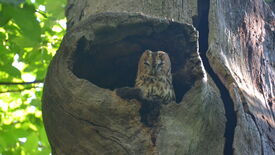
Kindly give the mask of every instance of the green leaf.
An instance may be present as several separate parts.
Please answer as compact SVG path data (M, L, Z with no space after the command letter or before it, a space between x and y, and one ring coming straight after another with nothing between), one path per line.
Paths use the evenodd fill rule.
M29 129L18 128L15 128L11 129L12 132L16 138L21 137L25 137L29 135L30 134Z
M44 128L40 128L39 132L41 143L42 141L42 145L47 146L48 146L48 139Z
M27 37L16 37L18 38L14 38L12 41L16 43L16 44L22 48L32 47L40 45L39 44L39 42L33 40Z
M24 152L32 153L36 152L38 147L38 138L36 134L35 133L32 133L27 137L27 141L22 145L24 150L26 151Z
M0 153L2 149L3 150L5 150L3 149L7 147L7 145L6 141L1 135L0 137ZM1 131L1 130L0 129L0 131Z
M5 140L4 142L6 147L11 147L15 145L16 143L17 141L18 143L18 138L23 137L25 137L29 135L29 132L27 130L21 129L17 129L13 127L15 126L4 126L5 130L3 131L1 131L0 139L4 139Z
M24 60L22 60L23 62L30 65L30 66L27 67L31 67L35 68L36 66L36 70L38 69L36 65L35 67L34 64L42 62L40 61L43 60L41 55L41 51L35 48L29 52L25 52L24 56Z
M11 54L11 51L0 45L0 68L2 67L6 64L12 64L14 55L15 54Z
M0 21L0 27L6 25L11 18L11 16L9 14L9 10L6 9L6 7L2 6L2 9L0 13L0 18L1 16Z
M46 3L46 7L47 11L51 14L55 16L52 16L56 19L60 19L64 17L64 10L66 2L65 0L47 0Z
M14 67L9 64L4 64L6 65L0 66L0 70L6 72L7 73L12 77L17 78L21 78L21 73L18 69Z
M19 26L23 36L36 43L40 43L41 39L41 28L38 21L37 20L35 14L35 9L33 5L28 4L24 4L23 7L23 8L8 6L11 10L12 12L12 17L17 25Z
M22 4L20 0L0 0L0 25L2 26L0 29L0 73L1 81L10 82L21 79L21 74L28 73L36 76L37 79L44 79L46 71L54 53L55 49L57 49L65 32L65 30L58 32L53 31L52 27L60 25L57 20L64 19L64 14L65 0L34 0L36 1L28 0ZM6 155L27 154L49 155L51 151L45 131L43 126L41 114L41 103L42 89L28 89L34 86L39 86L36 84L29 85L0 85L0 92L15 91L17 92L0 93L1 106L0 111L0 154ZM18 61L24 63L25 68L21 71L12 66L16 54L20 55ZM23 137L29 138L26 143L20 142L18 138L22 138ZM45 11L37 9L41 5L45 5L46 9ZM36 109L29 108L34 105Z
M39 108L41 107L41 100L39 99L33 99L30 104L31 105L32 105Z
M36 77L38 79L44 79L44 78L46 75L46 71L44 70L38 70L36 74L37 74Z
M36 3L40 4L44 4L45 2L45 0L36 0Z
M51 153L51 149L49 148L44 148L44 150L43 148L41 152L37 152L39 153L36 155L49 155Z
M2 32L0 32L0 39L2 42L1 41L0 43L2 46L3 42L4 40L5 42L5 38L6 38L4 33ZM0 19L1 21L1 17ZM1 46L0 46L0 47L1 47Z
M22 71L27 72L36 72L38 68L36 66L32 65L29 65Z

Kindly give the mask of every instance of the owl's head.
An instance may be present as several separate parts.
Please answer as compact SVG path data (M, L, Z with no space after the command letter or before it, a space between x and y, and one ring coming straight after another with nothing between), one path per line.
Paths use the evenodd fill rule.
M138 70L138 74L146 74L150 76L159 76L164 75L166 76L171 74L171 64L170 59L167 53L160 51L153 52L149 50L146 50L142 55L139 61Z

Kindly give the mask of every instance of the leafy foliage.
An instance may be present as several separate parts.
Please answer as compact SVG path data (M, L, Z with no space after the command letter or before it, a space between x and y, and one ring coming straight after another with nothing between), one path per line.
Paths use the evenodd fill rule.
M44 128L42 121L41 106L41 100L44 78L46 74L47 68L58 47L65 32L65 19L64 14L65 0L13 0L0 0L0 155L37 154L50 154L51 151Z

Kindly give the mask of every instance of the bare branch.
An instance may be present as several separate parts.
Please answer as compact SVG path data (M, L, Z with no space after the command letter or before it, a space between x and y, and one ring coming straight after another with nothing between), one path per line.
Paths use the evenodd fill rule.
M28 87L21 89L8 90L4 91L0 91L0 94L8 93L21 92L23 91L32 89L37 88L42 88L38 86L34 86L32 87Z
M31 84L44 83L44 80L34 80L36 81L28 82L0 82L0 85L26 85Z

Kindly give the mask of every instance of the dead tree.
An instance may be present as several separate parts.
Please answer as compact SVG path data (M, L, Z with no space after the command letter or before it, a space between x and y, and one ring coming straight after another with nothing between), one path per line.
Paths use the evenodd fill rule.
M42 111L45 126L53 154L180 154L236 154L240 155L263 154L273 154L275 149L274 97L274 59L275 18L268 4L263 1L257 1L239 0L235 1L183 0L137 1L121 0L84 0L78 1L68 0L66 12L68 29L60 47L50 65L45 82ZM117 95L116 90L125 87L134 87L137 70L138 59L145 49L166 51L170 56L172 64L173 83L178 103L161 104L158 117L154 117L156 124L149 126L142 122L144 103L136 98L126 99Z

